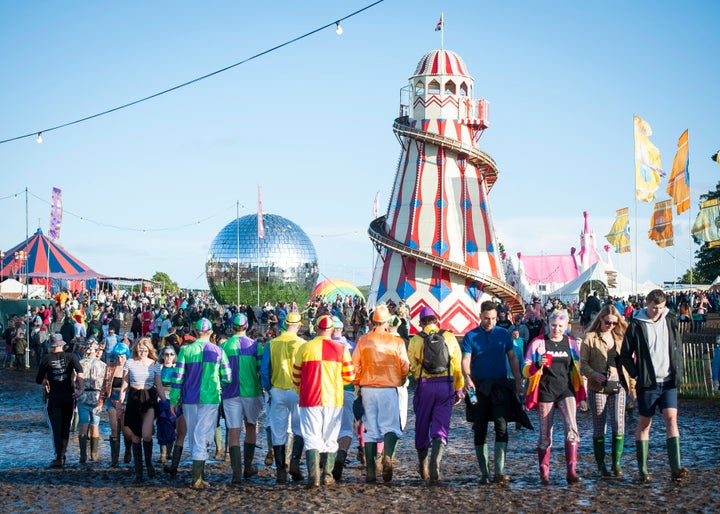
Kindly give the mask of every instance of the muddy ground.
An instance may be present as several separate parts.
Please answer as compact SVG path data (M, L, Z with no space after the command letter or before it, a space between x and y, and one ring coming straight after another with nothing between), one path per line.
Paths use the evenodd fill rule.
M597 475L592 452L592 425L589 413L577 413L582 442L578 470L585 479L580 485L566 485L560 424L556 418L555 439L550 486L542 487L539 482L535 449L536 432L512 429L506 468L513 481L507 486L479 485L471 431L462 407L455 408L449 444L443 462L443 484L432 488L419 479L416 470L416 456L413 444L413 415L410 411L407 429L399 447L395 478L391 484L364 484L364 472L357 459L354 442L342 484L308 492L300 482L279 486L274 483L274 469L262 466L266 441L260 441L256 461L260 466L259 475L239 486L230 486L230 462L209 460L205 471L212 488L201 492L188 488L190 460L187 450L175 480L162 473L140 486L133 485L134 474L130 463L118 469L109 469L108 423L101 423L100 463L78 464L77 435L72 436L65 469L46 469L52 457L52 442L42 413L41 388L34 384L34 371L20 372L0 368L0 509L6 512L250 512L485 512L719 512L720 504L720 402L680 400L680 421L683 463L691 469L691 477L680 484L670 482L661 417L655 418L651 442L650 471L654 480L648 484L637 484L634 442L635 418L630 417L624 460L625 478L602 481Z

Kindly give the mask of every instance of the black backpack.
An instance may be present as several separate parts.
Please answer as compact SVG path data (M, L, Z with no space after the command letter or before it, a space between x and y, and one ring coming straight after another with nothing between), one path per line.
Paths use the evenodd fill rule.
M450 357L448 348L443 335L445 331L441 331L429 334L421 333L424 340L422 368L426 373L435 375L446 372L450 376Z

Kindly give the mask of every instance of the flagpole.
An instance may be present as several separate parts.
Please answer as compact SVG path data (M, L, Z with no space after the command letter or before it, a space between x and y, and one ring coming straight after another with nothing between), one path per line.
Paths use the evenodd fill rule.
M237 288L236 305L239 309L240 301L240 238L239 215L239 199L236 202L236 248L237 252L236 257L236 276Z
M444 13L441 13L441 50L444 50Z
M26 236L24 253L25 253L24 265L25 269L25 277L24 281L25 283L26 313L27 318L26 335L25 367L27 370L30 366L29 359L30 361L30 308L29 301L28 278L28 243L29 237L28 204L28 189L26 186L25 191L25 216Z

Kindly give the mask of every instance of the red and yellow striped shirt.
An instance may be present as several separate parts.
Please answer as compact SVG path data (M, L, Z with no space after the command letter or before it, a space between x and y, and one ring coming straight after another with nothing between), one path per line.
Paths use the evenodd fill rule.
M293 369L293 381L295 388L299 395L299 407L343 407L344 386L351 383L355 377L353 364L347 347L328 338L316 337L301 346L296 354Z

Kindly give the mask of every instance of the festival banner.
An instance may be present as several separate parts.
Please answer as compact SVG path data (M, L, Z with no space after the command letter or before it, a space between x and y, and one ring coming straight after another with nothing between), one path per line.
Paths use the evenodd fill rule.
M720 207L718 199L711 199L702 203L696 220L691 230L691 234L695 241L699 244L707 243L710 247L720 246Z
M651 221L651 228L648 233L649 240L654 240L659 247L664 247L673 246L674 243L673 238L672 209L672 200L663 200L655 204L653 215Z
M52 192L52 196L50 216L50 225L48 233L49 237L55 240L59 239L63 213L62 206L62 193L60 188L53 187Z
M261 187L258 183L258 228L257 230L258 238L265 238L265 233L263 220L262 213L261 188Z
M678 149L673 161L672 170L667 186L666 191L672 198L678 215L686 211L690 208L690 189L689 166L689 154L688 129L680 137L678 141Z
M630 242L629 208L623 208L616 211L616 218L609 232L605 237L615 249L616 253L627 253L631 251Z
M655 198L655 191L658 189L661 177L665 175L661 166L661 156L659 150L649 139L652 134L652 130L649 124L640 117L635 115L634 120L635 158L636 186L636 199L643 202L652 202Z

